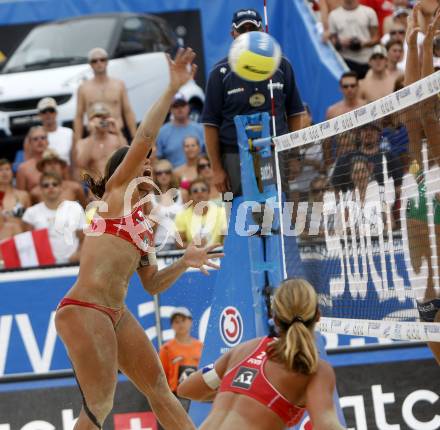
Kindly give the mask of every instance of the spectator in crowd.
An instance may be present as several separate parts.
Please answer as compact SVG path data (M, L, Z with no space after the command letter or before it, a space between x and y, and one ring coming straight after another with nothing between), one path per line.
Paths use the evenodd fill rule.
M158 161L154 164L153 173L154 181L159 190L154 186L154 198L152 201L153 208L152 213L155 223L155 246L160 250L167 250L175 248L175 225L174 220L176 216L183 208L183 204L182 191L179 187L178 180L172 170L172 164L167 160L163 159Z
M188 136L183 141L183 151L185 155L185 163L174 170L175 175L179 178L181 188L188 190L190 184L192 180L196 179L197 175L197 160L200 155L201 151L201 147L199 142L196 137Z
M84 139L82 139L76 143L75 154L76 165L80 169L90 172L98 173L103 175L106 163L111 154L120 147L127 145L127 143L116 123L115 119L111 117L110 111L107 106L101 103L94 103L89 109L88 114L90 135Z
M353 71L343 72L339 81L340 89L343 95L343 99L327 108L326 117L327 120L351 111L366 104L365 100L360 97L359 82L357 73ZM334 138L324 140L323 145L323 154L325 165L328 167L332 166L337 156L337 148L338 144L337 142L339 135Z
M60 126L57 121L57 105L56 100L50 97L47 97L40 100L37 107L42 125L48 136L48 146L59 154L60 158L63 159L69 166L71 163L71 154L73 139L73 131L69 128Z
M83 122L85 113L90 110L91 106L98 102L103 103L109 106L111 116L115 121L115 128L119 131L123 130L125 125L131 137L134 137L136 130L136 120L134 112L131 108L125 84L120 80L112 78L107 74L108 56L107 52L101 48L94 48L89 52L88 57L89 62L94 74L93 78L82 83L78 89L78 95L77 108L74 123L74 136L75 142L83 138L84 128Z
M322 173L324 173L324 167L322 145L320 141L317 141L307 145L300 147L298 153L298 157L294 158L299 162L299 171L294 180L290 182L290 191L299 191L300 195L307 196L311 181ZM303 118L303 126L308 127L314 124L309 106L304 104L306 114Z
M329 23L330 39L334 46L341 54L350 69L357 72L359 79L363 79L369 68L368 61L371 55L372 47L379 42L378 20L375 11L369 7L359 4L359 0L343 0L342 6L335 9L329 14Z
M204 147L204 139L203 128L200 123L195 122L190 119L190 107L188 102L183 94L178 93L175 97L170 109L171 116L170 121L163 125L160 130L158 137L156 141L157 155L158 159L167 158L171 163L175 169L186 163L185 154L183 150L182 143L186 137L191 136L195 137L198 141L202 151Z
M391 75L387 68L387 50L381 45L376 45L373 49L370 59L369 64L371 68L367 73L364 79L359 82L360 88L360 96L368 103L381 98L392 93L394 91L395 77Z
M379 235L384 229L384 221L386 221L386 215L387 209L384 197L384 187L379 185L372 173L372 166L367 156L357 155L351 159L350 169L350 188L344 193L343 202L347 219L347 226L351 229L353 225L357 231L361 225L365 234ZM394 228L393 220L390 228ZM359 236L358 230L355 237ZM351 234L356 234L352 230ZM337 213L341 213L340 209Z
M0 212L5 216L19 218L23 215L25 209L30 206L30 198L28 192L15 188L13 184L13 172L11 162L6 159L0 159Z
M323 41L326 42L329 40L330 36L329 25L328 18L331 11L341 6L342 6L342 0L319 0L319 4L320 18L323 28Z
M216 64L209 76L206 91L206 98L202 116L205 132L206 145L214 176L213 183L221 193L231 191L235 197L241 194L241 179L239 153L234 119L235 115L243 115L271 111L271 99L268 80L256 83L243 80L231 71L226 57ZM284 56L279 67L272 77L275 106L276 129L278 136L301 128L302 119L304 108L296 86L293 68ZM261 15L254 9L241 9L233 14L231 37L235 39L241 34L251 31L263 31Z
M85 218L83 210L79 203L72 201L63 200L61 196L62 190L61 186L62 182L62 178L55 172L41 173L40 184L42 192L42 202L28 208L23 215L23 222L27 224L27 228L32 230L47 228L49 233L49 239L56 262L60 264L79 261L80 251L83 236L82 229L85 224Z
M17 171L16 182L17 188L29 192L39 183L41 174L37 168L37 164L41 159L48 146L47 132L40 126L34 126L36 127L31 127L26 136L24 144L24 148L27 160L20 164Z
M174 338L167 342L160 348L159 355L170 389L180 400L186 411L188 411L190 402L186 399L179 398L177 395L177 386L186 379L189 375L197 370L202 353L203 343L197 339L191 336L192 322L192 315L188 308L182 307L176 307L172 312L170 318L172 328L174 332Z
M213 183L213 173L209 159L206 155L203 155L198 157L197 164L197 176L201 177L207 181L210 186L210 191L209 200L221 205L222 205L222 196Z
M24 232L22 223L13 218L6 215L2 212L0 212L0 241L9 239L17 234ZM0 260L3 260L2 254L0 249Z
M359 88L359 82L358 77L356 72L353 71L343 72L339 81L339 85L343 96L342 100L332 105L327 109L326 118L327 120L351 111L366 104L365 101L360 97Z
M388 63L387 64L387 68L389 75L394 81L394 84L403 74L402 70L398 67L399 63L403 60L404 52L403 43L398 40L390 40L386 45Z
M399 69L403 72L405 67L407 51L407 45L405 39L406 30L407 26L401 23L395 22L397 23L393 23L389 33L386 34L382 37L381 42L383 45L387 46L388 43L392 41L397 41L402 43L403 47L403 55L397 65L398 69ZM423 36L419 36L419 43L422 43L423 39Z
M328 181L326 175L319 175L310 182L310 186L308 194L308 201L307 210L305 217L304 231L302 232L301 237L309 239L314 237L319 238L324 235L324 226L322 213L323 207L323 198L326 191Z
M385 17L383 24L383 32L384 34L389 33L390 30L393 23L397 21L395 20L400 18L397 17L403 16L402 10L403 11L408 11L410 6L408 0L392 0L392 5L393 9L392 14ZM408 13L405 15L408 16Z
M372 8L375 12L378 19L378 26L380 35L384 34L383 33L383 23L386 17L392 15L393 11L393 7L389 0L360 0L360 3L365 6Z
M86 198L83 187L78 182L70 180L64 179L66 176L66 169L67 165L64 159L62 159L54 150L48 149L44 152L42 159L37 164L37 170L43 173L54 172L62 178L61 187L61 199L79 202L84 208L86 204ZM32 189L30 195L33 204L41 202L43 198L42 186L38 185Z
M380 147L381 128L374 123L369 123L359 128L358 133L358 147L356 151L350 152L343 155L338 158L333 172L331 181L336 190L346 191L349 187L351 182L350 173L351 160L356 156L362 156L367 157L372 166L372 174L379 185L384 185L383 160L384 155L387 162L387 168L388 176L393 178L395 187L400 187L402 181L403 171L402 164L399 158L388 152L381 152Z
M397 114L391 114L384 117L382 121L382 132L381 151L389 151L394 157L400 158L401 162L405 169L408 167L408 161L409 139L407 130L401 119L401 115Z
M198 178L192 182L189 191L189 197L192 202L192 204L182 212L178 213L175 218L176 228L180 236L180 241L177 239L177 245L184 248L191 242L198 244L202 243L211 244L222 243L227 230L225 209L209 201L210 187L207 181L202 178Z

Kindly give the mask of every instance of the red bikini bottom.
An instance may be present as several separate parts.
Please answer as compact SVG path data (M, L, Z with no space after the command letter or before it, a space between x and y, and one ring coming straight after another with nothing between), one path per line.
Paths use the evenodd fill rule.
M112 321L113 325L115 329L121 319L125 311L125 308L114 308L92 303L87 302L69 298L63 298L59 304L57 310L65 306L72 305L80 306L85 307L92 308L104 313L109 316Z

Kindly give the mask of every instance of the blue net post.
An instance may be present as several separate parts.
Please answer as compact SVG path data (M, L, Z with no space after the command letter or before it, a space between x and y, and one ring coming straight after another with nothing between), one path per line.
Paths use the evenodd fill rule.
M270 131L270 118L267 112L252 115L236 116L234 120L236 127L240 158L243 199L247 203L246 208L241 211L240 215L246 218L246 222L254 228L248 228L248 248L252 282L252 293L254 302L256 335L261 337L269 332L268 320L268 313L269 295L272 288L278 285L283 279L280 231L280 218L278 208L276 176Z

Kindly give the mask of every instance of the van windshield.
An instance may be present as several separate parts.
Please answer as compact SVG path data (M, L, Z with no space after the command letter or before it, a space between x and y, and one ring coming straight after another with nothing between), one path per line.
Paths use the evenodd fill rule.
M88 52L95 47L101 47L107 50L114 34L117 21L116 17L101 17L69 21L36 27L29 33L9 59L1 73L21 72L68 65L86 63Z

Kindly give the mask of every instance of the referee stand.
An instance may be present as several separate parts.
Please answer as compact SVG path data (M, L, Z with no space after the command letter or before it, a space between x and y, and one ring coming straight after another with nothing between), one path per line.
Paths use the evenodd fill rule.
M274 329L270 313L271 294L284 278L285 271L290 278L303 276L302 266L295 238L290 236L287 242L288 248L284 252L281 233L281 218L278 207L276 171L270 131L270 118L267 112L251 115L235 116L235 122L240 154L241 180L243 195L233 199L224 247L225 254L217 277L211 304L211 309L200 366L213 362L229 349L247 340L272 334ZM189 414L198 427L210 411L210 405L192 401ZM317 332L317 341L321 358L326 358L323 337ZM308 419L306 415L300 424L294 427L295 430L308 430ZM339 398L335 391L335 398L341 422L345 423L339 404ZM283 270L285 260L290 262L288 270Z

